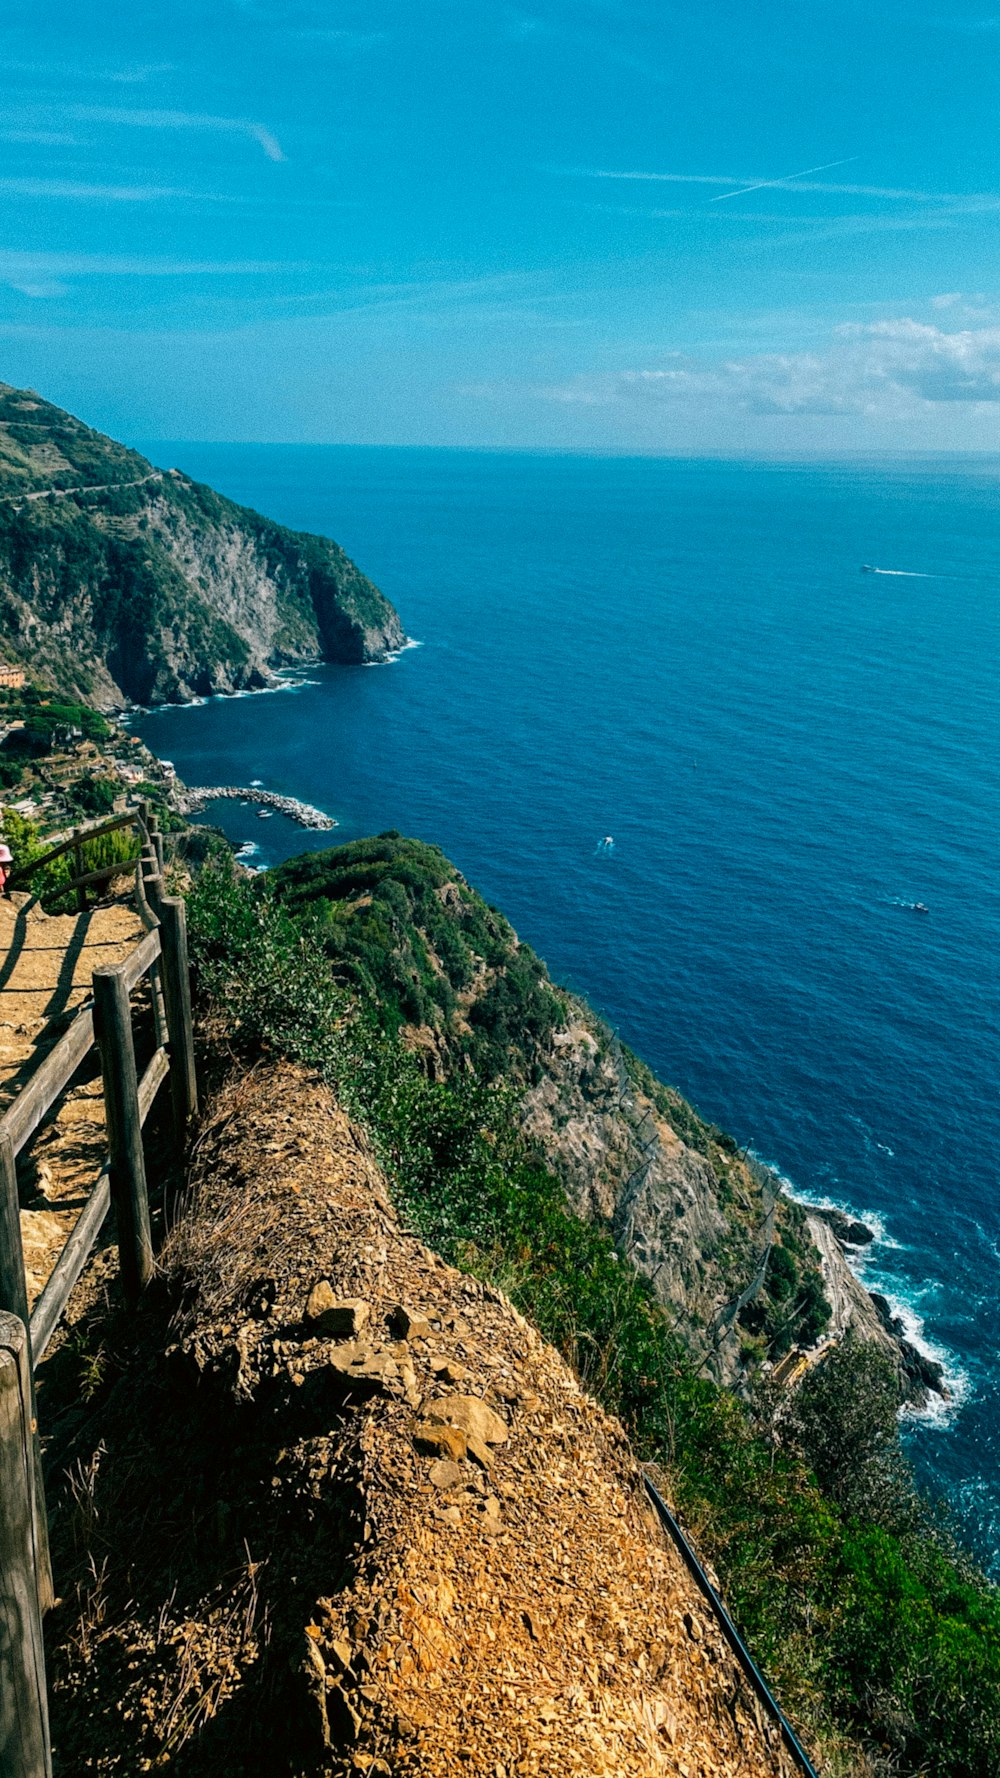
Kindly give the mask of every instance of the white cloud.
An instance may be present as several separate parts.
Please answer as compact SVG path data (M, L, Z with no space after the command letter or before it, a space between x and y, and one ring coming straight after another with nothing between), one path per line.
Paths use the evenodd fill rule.
M142 110L120 107L92 106L72 106L65 113L75 121L107 123L133 127L163 130L190 130L243 135L257 142L269 160L280 163L286 159L280 144L272 132L262 124L253 120L161 109Z
M16 282L12 281L10 287L20 294L32 299L49 299L67 294L68 286L54 279L40 279L32 281Z
M76 142L75 137L67 132L25 128L2 128L0 132L0 141L11 143L50 146L73 146Z
M39 252L0 248L0 282L27 293L38 293L38 287L66 277L128 277L239 276L309 270L306 262L234 261L195 261L79 253Z
M1000 324L949 332L930 324L906 318L837 327L827 348L823 351L749 354L709 360L682 353L672 354L656 365L596 376L582 375L533 392L543 401L572 406L616 408L620 411L637 404L692 410L699 408L762 415L862 415L885 418L912 416L949 404L1000 405Z
M96 184L56 179L22 178L0 178L0 193L31 198L134 203L194 195L168 187Z

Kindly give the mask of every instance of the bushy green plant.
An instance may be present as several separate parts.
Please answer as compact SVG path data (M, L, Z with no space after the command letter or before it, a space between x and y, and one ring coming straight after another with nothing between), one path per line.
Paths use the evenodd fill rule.
M361 992L384 1030L395 1031L404 1023L434 1027L451 1055L468 1058L486 1080L517 1072L530 1079L537 1074L539 1052L560 1020L561 1006L541 963L528 946L520 944L508 922L460 879L440 849L393 832L292 860L274 873L275 893L293 910L311 909L321 920L325 947L339 981ZM477 992L469 996L464 1018L458 1017L461 993L476 982Z
M74 892L67 890L76 869L74 853L68 852L37 870L20 886L29 888L49 913L69 912L75 905ZM83 842L80 847L82 872L95 871L112 864L121 863L124 873L132 867L140 851L133 829L124 827ZM13 872L18 873L44 854L51 843L41 835L38 825L9 806L0 810L0 828L13 856Z
M92 818L111 813L121 786L113 779L85 774L71 788L71 799L76 808L86 816Z

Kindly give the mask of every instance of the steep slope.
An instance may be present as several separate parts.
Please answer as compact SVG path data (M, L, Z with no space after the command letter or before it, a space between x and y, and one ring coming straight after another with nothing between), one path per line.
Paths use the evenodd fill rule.
M266 683L272 668L316 657L347 664L380 659L404 643L404 632L391 605L336 544L325 538L290 531L172 470L164 471L32 393L0 384L0 635L5 656L66 693L108 708L130 701L147 704Z
M432 1075L472 1067L484 1079L512 1082L523 1129L563 1186L572 1209L606 1228L675 1315L679 1330L722 1379L735 1381L745 1365L816 1340L828 1319L817 1252L800 1209L779 1192L774 1177L741 1154L733 1140L701 1119L680 1095L657 1080L582 1000L555 987L540 960L497 911L488 907L438 849L389 834L294 859L274 873L276 891L296 912L311 910L335 972L420 1054Z
M165 1253L167 1279L183 1295L169 1370L156 1360L124 1382L91 1427L77 1474L90 1477L76 1590L53 1653L54 1742L63 1773L132 1771L165 1761L194 1778L221 1771L388 1775L592 1775L596 1778L790 1778L783 1752L673 1549L664 1543L621 1428L584 1395L568 1368L498 1293L446 1265L398 1226L381 1174L327 1089L301 1070L278 1064L239 1080L219 1095L200 1138L191 1210Z

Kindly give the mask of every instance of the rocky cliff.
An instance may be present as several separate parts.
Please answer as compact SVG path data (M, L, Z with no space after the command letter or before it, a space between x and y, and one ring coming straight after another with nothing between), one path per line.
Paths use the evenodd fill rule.
M0 384L0 641L5 659L27 666L35 679L107 709L131 702L148 704L266 684L274 668L315 657L348 664L383 659L406 640L393 607L336 544L325 538L291 531L171 470L164 471L32 393Z
M513 1090L516 1116L544 1164L561 1180L571 1209L612 1232L618 1248L650 1281L681 1334L720 1380L737 1381L745 1368L819 1338L828 1318L817 1251L800 1208L780 1193L773 1175L749 1161L730 1138L701 1119L679 1094L658 1081L582 1000L556 987L538 958L498 911L488 907L438 849L391 834L293 860L273 874L277 892L295 911L311 910L339 979L356 988L436 1075L471 1068L483 1079L503 1082Z

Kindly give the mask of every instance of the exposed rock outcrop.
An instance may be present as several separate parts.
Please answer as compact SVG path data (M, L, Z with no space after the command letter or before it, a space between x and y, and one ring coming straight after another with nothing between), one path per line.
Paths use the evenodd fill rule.
M622 1253L653 1282L658 1297L676 1313L678 1326L697 1349L714 1349L719 1373L731 1378L738 1368L737 1298L753 1281L768 1250L773 1199L761 1205L759 1242L738 1234L723 1210L717 1174L708 1157L686 1144L637 1082L626 1053L594 1019L582 1020L554 1033L538 1081L523 1094L523 1128L563 1181L571 1207L580 1215L610 1224Z

